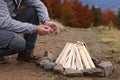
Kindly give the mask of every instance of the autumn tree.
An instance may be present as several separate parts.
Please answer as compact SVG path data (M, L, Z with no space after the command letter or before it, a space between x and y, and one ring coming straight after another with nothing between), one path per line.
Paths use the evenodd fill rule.
M83 9L84 9L85 19L87 20L84 21L86 25L86 27L90 27L90 25L94 23L94 16L92 11L90 10L89 9L88 5L85 5Z
M90 11L88 5L83 6L82 3L77 0L62 0L64 1L58 0L42 0L45 4L47 7L49 11L50 17L54 19L58 19L60 21L64 24L69 26L78 27L88 28L94 21L93 11L92 13L91 9Z
M77 20L78 18L78 24L79 22L78 27L86 28L90 27L90 26L94 19L92 12L90 11L88 5L83 6L82 3L77 1L78 0L73 0L73 9L75 13Z
M109 9L107 9L102 15L102 24L106 26L107 26L112 23L114 27L117 25L117 19L115 13Z
M78 27L78 20L75 14L75 12L72 7L72 3L70 1L64 0L63 4L62 5L62 11L60 12L62 12L61 16L61 20L66 24L73 27Z
M80 1L76 0L61 0L63 1L59 0L40 0L44 2L47 7L49 11L50 16L52 19L56 19L60 21L65 25L69 26L83 28L87 28L91 26L89 25L97 26L101 25L101 24L106 26L110 24L114 24L112 25L116 26L118 20L118 26L120 26L120 7L119 10L117 17L117 21L116 22L116 17L114 12L108 9L104 12L102 12L100 8L97 8L93 5L91 10L90 10L88 5L86 4L87 5L83 5Z
M40 0L44 2L47 7L51 18L56 19L58 19L59 21L60 17L61 13L60 15L61 9L61 0Z
M101 17L102 23L102 25L107 26L109 21L106 15L108 14L104 13L106 12L102 13L102 19Z

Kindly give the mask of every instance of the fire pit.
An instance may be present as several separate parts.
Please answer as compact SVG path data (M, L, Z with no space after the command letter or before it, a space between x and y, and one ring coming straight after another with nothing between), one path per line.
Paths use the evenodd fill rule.
M102 61L95 59L91 58L90 54L89 53L86 48L85 44L82 42L79 42L75 43L67 43L60 54L59 55L55 62L55 63L47 59L44 65L43 66L45 70L50 70L55 72L53 73L62 74L66 76L72 77L79 76L89 76L104 77L111 75L113 72L114 68L113 64L109 61ZM37 63L41 65L40 61L41 63L43 59L39 61L39 62Z

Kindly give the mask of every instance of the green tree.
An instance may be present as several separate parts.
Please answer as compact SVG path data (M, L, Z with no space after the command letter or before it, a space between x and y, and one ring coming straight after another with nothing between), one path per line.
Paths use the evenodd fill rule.
M119 8L117 16L117 23L119 29L120 27L120 8Z
M99 12L97 11L97 7L96 9L94 5L93 4L91 11L92 9L92 11L94 15L94 26L100 26L101 24L101 20Z

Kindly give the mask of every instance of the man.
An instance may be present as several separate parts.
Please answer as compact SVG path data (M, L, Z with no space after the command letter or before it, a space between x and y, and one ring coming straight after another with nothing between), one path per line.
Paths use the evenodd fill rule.
M31 54L33 53L33 49L34 49L37 36L37 34L41 35L54 34L58 34L59 30L58 27L55 22L50 21L50 20L47 9L43 3L39 0L0 0L0 63L4 63L4 56L13 54L18 53L17 61L18 60L28 61L32 60ZM20 9L21 4L22 5L27 5L27 8L23 9ZM18 33L22 33L24 34L24 38L18 35ZM43 24L40 24L41 23Z

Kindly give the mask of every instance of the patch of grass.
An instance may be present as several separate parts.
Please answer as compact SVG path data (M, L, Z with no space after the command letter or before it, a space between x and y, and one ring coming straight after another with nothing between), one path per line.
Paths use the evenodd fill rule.
M52 77L53 75L53 73L51 72L47 72L43 70L40 66L36 66L37 68L40 72L40 76L45 77Z
M110 60L112 60L117 63L120 64L120 51L119 50L115 50L112 49L104 51L105 57Z
M113 32L106 30L101 30L103 31L99 32L98 39L99 41L106 42L114 41L115 40L115 36L112 34Z
M55 80L66 80L68 79L61 76L57 76Z
M107 57L113 60L118 63L120 63L120 31L116 29L111 29L113 30L106 30L108 31L104 30L100 33L99 33L98 37L98 41L101 42L105 43L109 43L110 49L104 51L102 52L106 54L106 56L109 56Z
M52 72L42 72L42 76L47 77L52 77L53 76Z
M101 33L104 29L105 28L97 27L90 27L92 28L88 28L88 31L99 33Z
M107 42L105 43L110 43L112 47L113 46L115 48L120 48L120 46L117 45L120 45L120 34L119 36L120 32L120 31L116 30L118 29L113 29L111 30L104 30L100 32L102 33L99 33L98 37L98 41L101 42L105 42L103 43Z

